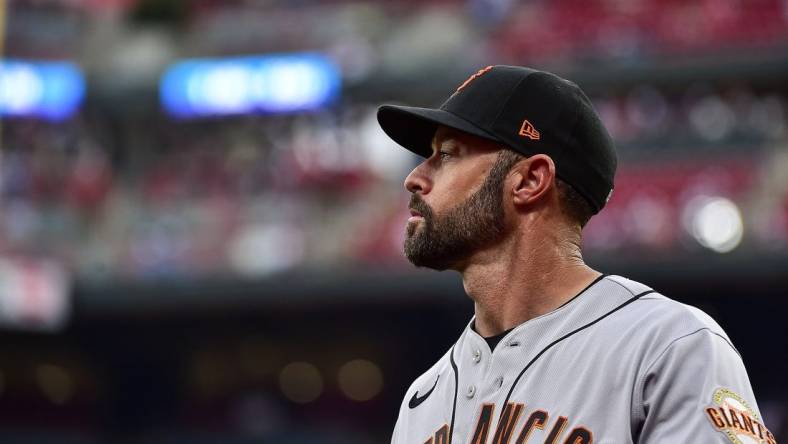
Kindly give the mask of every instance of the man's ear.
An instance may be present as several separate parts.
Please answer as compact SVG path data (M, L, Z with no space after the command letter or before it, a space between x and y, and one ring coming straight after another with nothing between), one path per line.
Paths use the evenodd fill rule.
M542 154L538 154L529 157L515 165L512 176L515 179L512 188L515 205L531 205L543 199L550 188L554 186L555 180L555 166L553 161L549 156Z

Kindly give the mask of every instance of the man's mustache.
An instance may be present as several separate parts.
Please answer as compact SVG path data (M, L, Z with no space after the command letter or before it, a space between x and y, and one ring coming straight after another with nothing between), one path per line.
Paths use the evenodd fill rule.
M410 200L409 204L409 208L414 210L421 214L422 217L426 220L432 217L432 211L430 207L424 201L419 194L412 194Z

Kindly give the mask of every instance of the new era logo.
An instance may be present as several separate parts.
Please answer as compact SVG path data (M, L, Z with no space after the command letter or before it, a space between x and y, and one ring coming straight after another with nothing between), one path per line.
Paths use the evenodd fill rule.
M521 136L527 137L532 140L540 140L540 133L527 119L524 120L520 129L519 134Z

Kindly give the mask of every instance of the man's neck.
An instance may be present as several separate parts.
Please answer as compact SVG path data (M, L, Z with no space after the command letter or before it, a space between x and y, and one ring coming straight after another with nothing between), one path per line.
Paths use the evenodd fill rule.
M476 330L483 337L495 335L556 309L576 295L599 277L600 273L585 265L578 252L568 252L565 245L543 239L542 242L511 242L493 251L482 253L482 257L462 270L464 288L475 304ZM531 248L522 248L528 244Z

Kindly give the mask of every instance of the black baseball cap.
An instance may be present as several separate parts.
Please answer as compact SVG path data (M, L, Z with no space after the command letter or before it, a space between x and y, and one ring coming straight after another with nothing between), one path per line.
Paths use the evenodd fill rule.
M548 154L555 163L557 176L570 185L589 202L595 214L602 209L612 193L617 160L613 141L597 115L589 99L577 85L554 74L525 67L496 65L481 69L467 80L437 109L390 105L383 105L378 109L377 118L384 132L396 142L416 154L427 157L432 155L431 142L438 126L443 125L500 143L524 155Z

